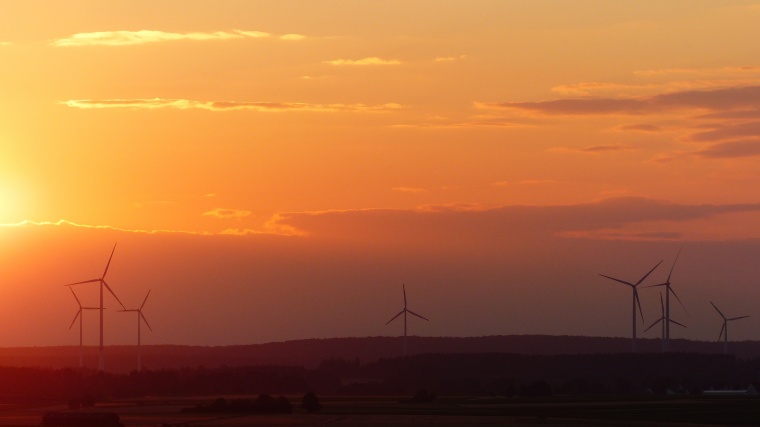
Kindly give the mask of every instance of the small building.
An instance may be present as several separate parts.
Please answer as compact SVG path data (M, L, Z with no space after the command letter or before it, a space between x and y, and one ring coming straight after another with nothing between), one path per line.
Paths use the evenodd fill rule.
M716 390L712 389L703 391L702 395L707 397L730 396L757 396L758 392L751 383L746 389L730 389Z

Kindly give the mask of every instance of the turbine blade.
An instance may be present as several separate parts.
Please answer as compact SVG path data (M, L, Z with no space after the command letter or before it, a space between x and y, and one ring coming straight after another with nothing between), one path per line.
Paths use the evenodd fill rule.
M669 284L667 283L660 283L662 284L657 284L653 285L643 286L645 288L657 287L666 286Z
M618 279L608 276L601 274L599 274L600 276L616 281L629 286L634 286L632 283Z
M725 321L726 317L723 314L711 300L710 303L716 310Z
M82 306L80 301L73 290L73 289L70 285L69 288L77 302L77 303L81 311Z
M662 260L656 264L651 270L638 281L635 286L637 286L647 278L657 267L661 264Z
M392 318L387 322L386 321L386 325L393 321L394 320L406 311L406 309L404 309Z
M679 248L677 255L671 268L670 272L668 276L667 282L668 284L670 283L670 279L675 266L679 256L682 248Z
M642 324L644 324L644 320L643 311L641 307L640 301L636 287L633 287L634 297L634 299L636 303L638 306L640 312Z
M410 310L407 310L409 313L420 318L424 319L424 320L428 321L430 320Z
M105 280L101 280L101 282L114 297L117 300L124 310L126 310L126 308L116 295L112 289L110 287Z
M142 312L138 310L139 315L145 323L149 328L152 332L152 328L145 317L142 313Z
M664 319L662 318L660 318L652 324L646 329L643 331L646 332L659 323Z
M140 309L142 309L147 301L148 297L150 294L151 290L149 290L141 306L140 305Z
M726 328L726 321L724 321L717 341L720 342L721 338L723 335L724 331Z
M116 246L116 242L113 248L107 264L103 274L102 278L105 278L106 275L112 259Z
M669 320L671 321L669 322L674 323L685 328L687 328L687 326L680 323L672 319Z
M665 310L663 300L662 293L660 293L661 310L663 316L664 316Z
M407 299L405 291L405 284L402 284L402 287L404 299L404 306L406 309L407 305Z
M82 284L91 283L100 282L101 279L90 279L92 280L88 280L74 283L63 285L66 286L72 286Z
M687 314L688 314L688 312L685 307L684 305L674 290L669 285L668 289L673 295L674 296L675 296L679 303Z
M726 319L728 321L738 320L741 319L751 317L747 315L748 316L743 316L737 317Z
M67 329L71 329L79 316L81 315L81 307L80 310L78 310L69 328Z

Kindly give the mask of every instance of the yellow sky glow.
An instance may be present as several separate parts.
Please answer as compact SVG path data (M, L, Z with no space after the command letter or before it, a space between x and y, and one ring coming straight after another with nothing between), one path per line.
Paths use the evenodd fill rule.
M191 314L207 280L219 277L243 290L259 279L267 305L276 306L284 282L314 299L297 274L325 283L362 283L361 271L372 272L378 283L361 289L368 294L379 290L381 281L403 282L405 275L434 290L424 279L459 264L463 283L484 282L483 300L506 298L505 282L521 281L525 295L539 298L528 286L562 282L541 266L552 255L559 273L575 274L577 284L603 266L580 256L602 252L613 263L613 253L655 254L658 261L688 242L706 257L720 245L747 245L760 237L756 205L760 200L760 51L760 3L753 0L665 2L442 0L324 3L296 0L274 2L189 0L179 12L172 3L141 0L107 7L89 0L72 4L52 1L8 3L0 17L0 232L4 270L15 284L37 279L40 293L49 283L78 278L81 258L99 255L124 235L123 265L144 264L139 270L113 273L148 284L188 282L189 297L178 310ZM256 334L252 341L299 337L294 325ZM517 332L577 333L573 328L536 323ZM32 267L63 248L70 252L43 273ZM496 333L513 319L499 321L461 333ZM497 257L515 256L515 277L499 270ZM723 277L716 272L694 277L702 297L716 291L699 277ZM448 271L444 280L452 300L463 296L452 283L458 271ZM165 274L146 255L173 263ZM618 330L599 327L598 334L617 334ZM242 342L245 337L231 336L219 342ZM633 255L620 262L635 270ZM256 259L262 263L260 271L248 266ZM350 266L342 277L339 259ZM368 335L386 333L369 327ZM577 298L592 298L592 289Z

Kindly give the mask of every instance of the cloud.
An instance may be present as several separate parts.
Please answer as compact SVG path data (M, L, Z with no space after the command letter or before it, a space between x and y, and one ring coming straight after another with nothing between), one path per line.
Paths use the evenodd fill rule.
M565 96L576 96L580 97L603 96L625 97L648 96L665 93L679 92L693 90L704 90L721 89L740 86L754 86L760 84L760 77L744 76L744 78L736 78L731 75L726 78L708 78L637 84L626 84L603 82L585 82L555 86L550 90Z
M307 37L303 35L299 34L286 34L279 37L281 40L292 41L298 41L306 39Z
M630 131L651 133L662 132L662 128L658 126L645 124L633 124L631 125L625 125L617 127L616 130L621 131Z
M597 145L584 147L580 148L568 147L558 147L550 149L550 151L557 152L569 152L584 153L593 154L607 152L611 152L627 150L631 150L633 148L627 145L617 144L604 144L602 145Z
M675 68L655 69L634 71L634 74L645 76L656 76L679 75L699 76L712 75L739 74L755 73L760 75L760 67L754 66L735 66L731 67L703 68Z
M519 112L544 115L610 115L614 114L635 115L674 112L680 112L686 110L699 110L716 111L738 109L760 109L760 86L743 86L703 91L684 91L660 94L651 96L631 98L584 98L562 99L548 101L530 102L476 103L479 108L508 109Z
M214 217L220 219L231 219L229 218L239 219L247 217L253 214L252 212L247 210L221 209L213 209L215 210L205 212L201 215Z
M679 231L673 229L673 224L686 223L690 221L712 219L722 215L751 212L760 214L760 203L714 205L710 204L692 205L635 197L621 197L589 203L571 205L537 206L514 205L492 208L477 206L427 206L409 210L395 209L379 209L286 213L279 214L271 223L317 238L364 242L371 241L426 245L425 239L431 239L438 244L464 245L468 242L497 242L503 239L536 241L560 237L574 237L594 238L595 233L602 233L609 238L612 232L624 235L626 239L636 237L673 239Z
M400 104L391 103L376 105L354 104L323 104L301 103L261 102L215 101L200 101L181 99L167 99L155 98L153 99L117 99L95 100L69 100L61 103L73 108L88 109L122 108L145 109L198 109L216 111L248 110L262 112L310 111L315 112L383 112L397 110L403 108Z
M0 227L5 227L9 228L14 227L41 226L69 226L79 228L109 230L139 234L176 234L199 235L213 235L213 233L198 231L173 230L163 229L153 230L131 229L127 229L106 225L89 225L72 222L67 220L62 219L54 222L48 221L36 221L26 220L14 223L10 223L0 224Z
M13 43L5 41L0 41L0 46L9 46Z
M423 188L413 187L405 187L401 186L403 187L396 187L392 188L392 192L393 191L405 193L421 193L426 192L429 190Z
M500 128L504 129L517 128L525 128L534 127L534 125L525 123L521 123L513 121L495 120L484 120L480 121L475 121L448 123L433 123L429 122L410 124L399 124L391 125L388 127L397 128L437 129L469 129Z
M714 119L719 120L726 119L733 120L756 119L760 119L760 109L749 109L751 110L746 110L724 111L705 114L694 117L700 119L705 119L709 120Z
M94 46L94 45L117 46L133 45L160 42L184 40L201 41L224 40L250 38L266 38L272 36L267 32L235 30L231 31L178 33L150 30L141 30L137 31L110 31L83 33L78 33L66 38L58 39L52 42L52 46L65 47Z
M465 59L467 55L458 55L460 56L440 57L436 57L433 62L453 62Z
M689 139L698 142L704 142L749 137L760 137L760 121L752 121L754 122L740 123L732 123L720 125L716 125L714 129L707 131L700 132L690 135Z
M760 156L760 138L754 139L740 140L715 143L693 153L698 156L703 157L716 159L717 158L729 158L752 157Z
M366 58L355 60L343 59L339 59L327 61L324 61L325 63L336 66L358 66L381 65L398 65L402 63L398 60L394 59L382 59L378 57L366 57Z
M658 84L633 85L629 84L623 84L600 82L582 82L573 84L559 85L551 88L551 91L565 95L578 96L588 96L593 94L606 93L623 94L636 93L640 93L644 91L658 91L662 89L662 85Z

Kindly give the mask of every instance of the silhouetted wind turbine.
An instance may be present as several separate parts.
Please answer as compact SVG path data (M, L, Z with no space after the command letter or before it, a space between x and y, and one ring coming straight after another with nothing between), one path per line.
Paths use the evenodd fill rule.
M750 317L751 316L742 316L731 318L726 318L724 314L710 301L711 305L713 306L723 319L723 323L721 331L718 338L718 342L720 342L721 336L724 338L724 354L727 354L727 346L728 340L727 323L730 321L737 320Z
M142 312L142 309L147 301L150 291L149 290L141 306L137 309L130 309L118 310L121 312L137 312L137 323L138 341L137 345L138 351L138 359L137 372L141 372L141 323L143 320L152 332L152 329L149 324Z
M78 317L80 321L79 324L79 348L80 350L79 365L81 369L83 366L83 310L98 310L98 307L83 307L80 301L76 295L71 287L69 287L73 295L77 302L79 308L69 328L71 330Z
M667 318L666 313L665 305L663 302L662 293L660 293L661 309L661 317L656 321L649 326L644 332L646 332L653 327L658 323L662 322L662 351L664 352L668 350L665 344L666 336L667 332L666 323L671 322L683 327L686 328L686 326L674 320Z
M404 315L404 356L408 355L407 354L407 313L411 314L420 318L424 320L429 321L430 320L412 311L407 308L407 300L405 290L405 285L402 285L402 287L404 298L404 307L402 311L401 311L387 322L386 325L390 323L402 314Z
M632 351L636 353L636 309L637 305L642 318L642 324L643 322L643 312L641 307L637 290L637 286L641 283L661 264L662 259L658 264L647 273L635 284L615 278L601 274L600 276L610 279L629 286L632 288L633 299L632 318Z
M99 349L99 370L104 371L104 342L103 340L104 332L103 309L104 311L103 300L103 288L105 287L114 297L125 310L124 306L110 287L105 280L106 275L115 250L116 244L115 244L103 274L100 278L93 279L64 285L67 286L71 286L88 283L100 283L100 304L99 308L100 312L100 326Z
M665 303L665 317L668 321L664 322L665 334L663 340L663 347L664 351L669 351L670 329L670 294L673 294L684 309L686 311L685 307L671 286L670 280L675 266L681 250L679 249L667 279L666 282L660 284L649 286L647 287L656 287L665 286L666 290Z

